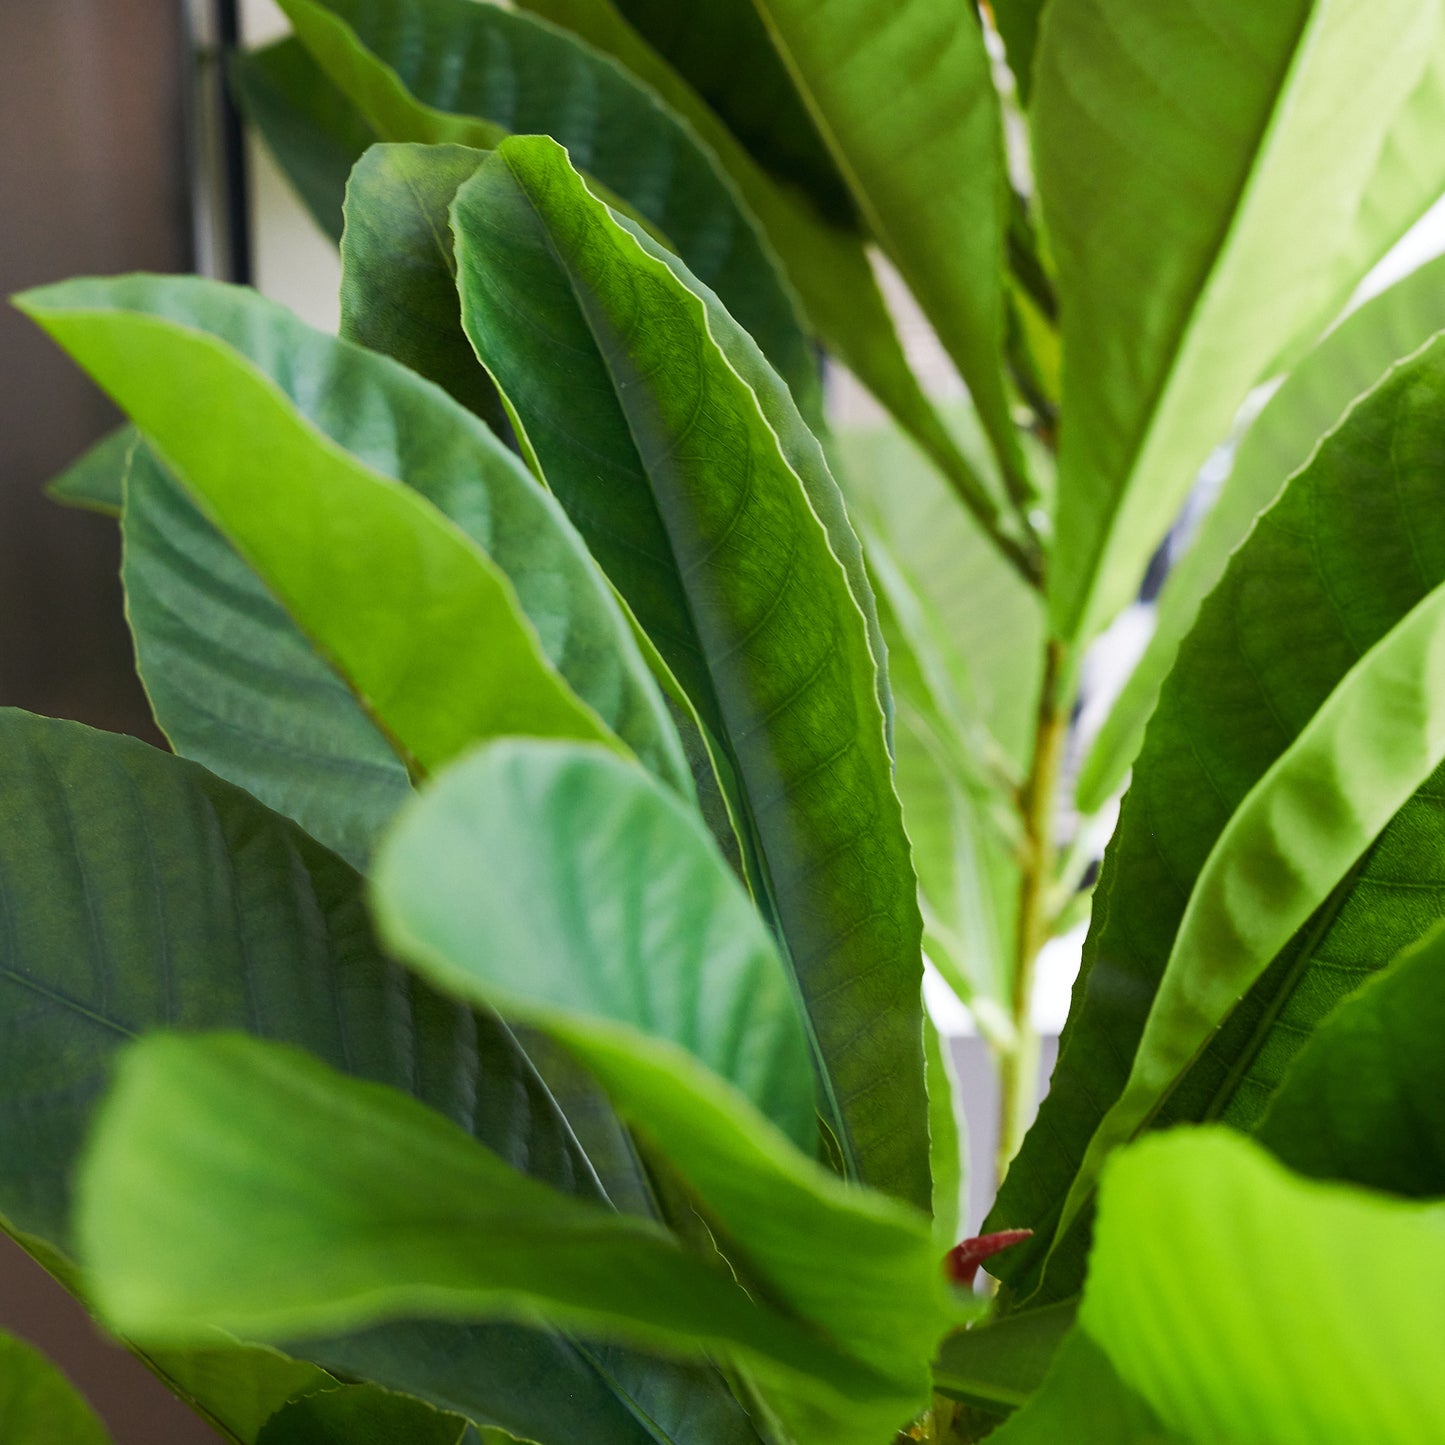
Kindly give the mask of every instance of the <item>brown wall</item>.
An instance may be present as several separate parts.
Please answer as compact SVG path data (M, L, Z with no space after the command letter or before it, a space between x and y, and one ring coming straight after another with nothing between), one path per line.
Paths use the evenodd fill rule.
M179 0L0 0L0 294L81 273L188 269L190 234L182 118L187 69ZM144 702L133 675L116 576L118 549L114 522L60 508L42 497L41 485L114 423L113 413L87 381L32 325L6 305L0 308L0 702L148 735ZM30 1339L57 1358L107 1419L118 1445L213 1445L217 1437L170 1397L135 1360L99 1339L81 1310L13 1247L0 1242L0 1327Z

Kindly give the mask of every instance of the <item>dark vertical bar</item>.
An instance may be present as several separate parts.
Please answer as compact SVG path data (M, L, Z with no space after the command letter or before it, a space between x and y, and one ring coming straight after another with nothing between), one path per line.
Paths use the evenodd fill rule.
M249 285L253 280L250 204L244 127L232 86L231 63L241 44L238 0L215 0L217 93L220 112L222 186L230 280Z

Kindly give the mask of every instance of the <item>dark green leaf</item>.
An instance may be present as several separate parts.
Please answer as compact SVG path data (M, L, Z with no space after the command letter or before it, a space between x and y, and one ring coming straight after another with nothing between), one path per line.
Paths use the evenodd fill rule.
M453 142L488 149L510 133L553 134L588 172L657 228L720 296L785 377L804 410L816 415L820 403L816 358L800 323L794 300L731 183L691 131L648 90L599 53L549 24L471 0L282 0L298 34L335 81L365 113L381 139L396 142Z
M1331 1012L1295 1058L1257 1128L1257 1137L1291 1168L1314 1177L1347 1181L1389 1192L1423 1198L1445 1196L1445 1065L1445 936L1439 929L1404 953Z
M259 50L234 57L231 74L242 108L321 230L334 241L341 241L344 221L343 204L347 178L354 164L377 137L362 115L293 37Z
M810 1015L828 1118L850 1173L927 1209L929 1205L918 923L913 878L890 772L864 605L869 600L856 543L820 454L757 351L644 241L624 229L584 187L555 143L540 138L508 141L459 194L454 210L466 326L521 423L524 443L690 696L725 763L763 904L775 917Z
M1445 344L1437 344L1392 374L1354 409L1259 523L1203 609L1161 694L1097 891L1094 922L1050 1094L991 1215L992 1227L1033 1226L1036 1240L999 1260L1000 1272L1019 1290L1032 1289L1069 1193L1073 1215L1108 1144L1151 1120L1221 1118L1247 1127L1256 1120L1292 1057L1333 1005L1445 913L1445 819L1430 772L1442 754L1436 663L1445 573L1445 515L1437 504L1439 450L1445 438ZM1049 1293L1072 1293L1083 1273L1083 1231L1078 1229L1053 1257Z
M952 1334L941 1345L933 1370L935 1388L957 1398L989 1406L1011 1409L1022 1405L1040 1389L1074 1323L1077 1301L1066 1301L1048 1307L1011 1315Z
M157 1033L126 1050L93 1128L78 1179L78 1228L90 1286L103 1317L132 1337L162 1342L206 1338L215 1326L244 1337L264 1338L358 1325L391 1315L546 1317L682 1350L725 1348L812 1398L819 1409L860 1422L836 1438L862 1442L906 1414L908 1396L894 1380L843 1352L808 1325L752 1300L732 1275L688 1252L660 1224L566 1196L520 1172L447 1120L398 1090L346 1078L300 1051L230 1033L188 1039Z
M990 0L990 5L997 28L1004 43L1009 66L1017 83L1020 101L1026 106L1030 99L1032 87L1033 63L1040 21L1046 0Z
M467 1424L456 1416L442 1414L422 1402L368 1385L341 1387L309 1394L292 1402L277 1413L262 1430L255 1445L457 1445Z
M0 713L0 968L0 1215L31 1237L68 1249L71 1169L117 1048L150 1028L239 1028L299 1046L340 1068L408 1090L520 1167L585 1199L636 1197L629 1160L584 1156L547 1083L502 1025L444 1000L382 956L369 931L358 875L295 828L201 769L128 739L7 710ZM398 1324L308 1346L309 1357L548 1445L574 1445L580 1437L621 1445L694 1445L756 1445L756 1434L715 1373L511 1325ZM297 1378L255 1419L265 1377L242 1399L244 1373L226 1351L157 1361L182 1390L234 1425L259 1422L306 1381Z
M136 277L66 284L28 293L21 304L67 345L130 411L158 453L282 602L298 626L339 671L403 755L425 770L482 736L522 731L622 740L686 792L691 786L675 731L618 606L558 507L482 424L403 366L307 327L290 313L250 292L193 279Z
M90 1407L55 1365L29 1344L0 1331L0 1438L8 1445L110 1445L111 1437Z

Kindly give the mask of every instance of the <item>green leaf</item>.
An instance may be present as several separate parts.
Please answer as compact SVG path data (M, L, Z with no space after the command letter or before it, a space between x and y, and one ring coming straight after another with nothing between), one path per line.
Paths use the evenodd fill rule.
M779 52L850 187L868 227L898 267L967 384L1015 498L1026 497L1025 469L1003 381L1004 245L1009 210L1002 123L981 26L969 6L938 0L754 0Z
M341 336L394 358L437 384L500 433L507 426L501 402L462 330L448 209L458 187L474 173L484 153L456 146L377 145L367 152L353 168L347 190L347 226L342 245Z
M693 942L701 925L712 938L741 928L730 902L720 918L656 858L668 851L686 861L675 810L662 793L597 751L519 742L493 744L448 771L404 813L379 856L374 885L380 924L396 951L447 990L545 1026L589 1067L623 1116L688 1182L722 1252L803 1318L898 1382L903 1396L923 1386L918 1370L942 1324L941 1271L925 1218L880 1194L844 1184L798 1151L752 1105L778 1096L774 1076L797 1067L789 1031L796 1024L761 954L742 971L717 942ZM660 928L660 945L643 957L625 929L633 916ZM757 1010L758 1024L733 1030L731 1020L744 1008ZM700 863L710 849L695 826L690 845ZM715 858L708 887L731 886ZM542 826L529 847L528 815ZM664 906L655 894L686 888ZM735 1053L744 1036L756 1054ZM559 964L554 980L543 961Z
M112 1438L101 1422L59 1369L36 1349L6 1332L0 1332L0 1434L8 1445L110 1445Z
M990 1407L1015 1408L1022 1405L1041 1388L1074 1324L1077 1301L1068 1301L1038 1309L1014 1314L952 1334L943 1342L933 1367L934 1388L959 1399Z
M151 1350L140 1353L146 1364L163 1379L168 1389L229 1438L233 1437L244 1445L255 1445L265 1423L291 1398L301 1393L335 1386L333 1378L315 1366L265 1346L231 1344L184 1350Z
M1338 424L1351 404L1372 387L1398 359L1409 356L1445 326L1445 260L1437 258L1370 300L1329 333L1287 378L1244 435L1223 488L1181 560L1174 564L1159 598L1153 636L1094 743L1078 779L1078 805L1083 812L1096 812L1119 786L1137 753L1162 683L1203 600L1222 577L1230 555L1290 475L1307 461L1319 438Z
M376 137L363 115L335 85L296 38L287 38L257 51L235 55L231 69L232 82L247 120L255 127L320 230L338 244L343 232L343 203L349 171Z
M510 133L552 134L602 183L660 230L720 297L789 383L804 410L816 414L821 403L816 359L800 323L795 302L736 190L695 135L650 92L605 57L555 27L497 6L462 0L282 0L298 35L332 78L363 111L381 139L396 142L455 143L489 149Z
M417 1400L368 1385L351 1385L308 1394L280 1409L261 1432L255 1445L400 1445L458 1445L467 1423L456 1416L443 1414Z
M848 225L856 220L852 200L821 135L777 54L751 0L715 0L707 6L681 10L663 0L618 0L618 9L643 37L680 73L765 168L807 194L817 208L833 222ZM540 8L528 0L527 9Z
M1038 186L1060 284L1065 364L1057 534L1049 581L1052 625L1066 639L1091 637L1128 601L1207 455L1223 438L1240 403L1282 350L1318 329L1321 309L1340 302L1341 265L1390 126L1441 40L1441 7L1405 0L1369 7L1305 0L1239 7L1162 7L1147 0L1062 0L1045 11L1035 68L1033 119ZM1414 174L1416 215L1440 193L1436 165Z
M991 0L991 8L996 26L1004 43L1008 63L1017 84L1020 102L1026 106L1031 98L1034 57L1045 0Z
M963 1115L958 1103L958 1086L947 1040L942 1037L930 1018L924 1014L925 1064L929 1103L930 1158L933 1187L932 1207L935 1240L943 1253L958 1243L965 1179L965 1150L963 1134Z
M1042 1385L1006 1423L987 1437L991 1445L1056 1445L1066 1439L1070 1445L1189 1445L1181 1437L1165 1431L1154 1411L1123 1383L1103 1352L1081 1330L1072 1330L1059 1347ZM1207 1445L1243 1445L1243 1441L1211 1440Z
M859 609L872 601L857 544L821 455L779 384L742 332L590 195L553 141L508 140L459 194L454 207L465 324L517 419L523 442L688 694L723 761L755 868L755 892L776 923L808 1009L828 1121L850 1174L929 1208L918 921L912 872L889 766L869 624Z
M402 755L422 769L436 766L480 737L517 731L622 741L685 790L691 787L676 734L624 620L561 512L484 426L403 367L314 330L256 294L193 279L134 277L67 284L26 293L21 306L72 352L132 416L160 456L272 590L304 633L338 670Z
M1196 1445L1354 1445L1363 1439L1386 1445L1414 1445L1445 1436L1445 1390L1435 1346L1445 1325L1445 1216L1440 1205L1410 1203L1294 1177L1252 1143L1227 1130L1173 1132L1120 1153L1102 1187L1095 1248L1079 1321L1120 1374L1172 1430ZM1354 1267L1361 1248L1369 1268Z
M1338 1005L1301 1049L1257 1127L1257 1137L1291 1168L1313 1177L1346 1181L1393 1193L1423 1198L1445 1196L1445 1124L1438 1103L1445 1094L1445 1065L1439 1045L1445 1026L1445 935L1438 928Z
M243 793L197 767L127 738L0 710L0 915L9 944L0 976L0 1214L28 1249L38 1240L69 1250L71 1176L84 1131L121 1045L152 1028L239 1028L301 1047L336 1066L410 1091L520 1167L587 1200L635 1198L635 1160L580 1152L571 1119L588 1117L588 1142L602 1136L601 1102L569 1080L565 1118L548 1082L501 1024L443 999L385 958L370 934L357 873ZM548 1445L573 1445L580 1437L619 1444L757 1445L757 1436L715 1372L518 1326L402 1322L307 1346L307 1357ZM298 1367L211 1350L200 1355L151 1354L180 1390L233 1427L258 1423L316 1374Z
M792 187L775 179L758 164L700 94L621 15L611 0L525 0L525 8L578 34L594 48L614 58L677 113L712 152L763 229L814 331L899 421L964 495L984 495L989 489L979 479L989 468L969 458L949 433L909 365L867 255L864 238L850 227L826 218ZM763 111L796 94L784 73L779 87L764 87L757 66L778 64L749 0L689 9L679 29L675 7L647 7L645 2L625 6L631 16L697 84L740 76L746 79L737 100ZM714 76L712 65L721 60L729 75ZM732 39L720 46L715 30L725 31ZM749 63L727 64L740 50ZM759 33L765 50L754 50Z
M1445 825L1431 775L1445 751L1438 659L1445 608L1445 525L1435 504L1445 388L1445 344L1438 343L1392 373L1357 406L1261 520L1203 609L1161 694L1097 891L1094 923L1052 1087L991 1217L993 1227L1032 1225L1036 1239L1000 1261L1000 1270L1021 1293L1035 1286L1067 1193L1066 1221L1084 1201L1105 1149L1152 1120L1219 1118L1247 1127L1255 1121L1291 1058L1334 1003L1445 914ZM1056 1249L1047 1293L1072 1293L1084 1270L1082 1230Z
M394 1089L349 1079L298 1051L228 1033L191 1039L157 1033L126 1050L93 1129L77 1183L81 1246L98 1309L113 1325L141 1340L204 1338L214 1327L261 1338L351 1326L391 1315L547 1317L679 1349L724 1348L810 1392L827 1408L898 1421L899 1385L803 1325L750 1299L733 1277L690 1254L659 1224L567 1197L519 1172L439 1115ZM871 1438L861 1427L843 1438Z
M655 1038L664 1044L652 1066L662 1070L673 1052L683 1050L731 1084L795 1143L811 1152L816 1142L814 1091L807 1044L792 987L764 925L694 813L641 771L599 750L512 739L479 750L449 769L425 803L405 813L379 857L375 883L385 928L408 955L425 957L427 970L451 993L472 993L476 974L485 977L488 1003L504 1014L568 1033L595 1023L615 1046L645 1054Z
M122 425L102 438L46 487L47 494L63 504L111 515L119 515L122 503L122 483L131 452L139 439L134 427Z
M175 751L235 782L358 867L364 867L382 828L411 791L406 768L336 671L297 628L283 607L144 443L138 443L125 485L122 576L139 671L158 722Z

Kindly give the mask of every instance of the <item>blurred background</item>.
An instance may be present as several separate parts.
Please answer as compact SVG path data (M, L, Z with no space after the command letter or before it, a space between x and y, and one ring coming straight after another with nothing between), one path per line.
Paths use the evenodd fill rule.
M245 135L220 81L224 51L282 34L285 22L270 0L5 0L0 15L0 195L0 293L75 275L135 270L190 271L254 284L319 327L336 327L339 260L257 143ZM52 504L43 485L115 423L112 409L60 352L12 309L2 308L0 323L0 702L158 741L135 677L117 578L119 538L111 520ZM107 1420L119 1445L189 1445L218 1438L155 1382L140 1363L102 1339L79 1307L18 1251L0 1242L0 1327L30 1339L57 1359ZM995 1083L969 1017L945 987L930 989L930 1005L952 1044L969 1108L974 1180L966 1217L971 1229L981 1218L991 1183ZM1089 695L1077 726L1084 735L1096 722L1149 634L1151 586L1102 641L1089 664ZM1051 943L1040 965L1034 1015L1045 1038L1041 1068L1048 1077L1082 943L1083 925ZM1439 205L1363 285L1358 301L1445 249L1445 211ZM960 384L926 327L895 286L906 343L917 366L939 396L963 396ZM829 408L841 428L879 426L882 414L849 377L830 377ZM1207 466L1199 484L1204 492L1227 468ZM1151 588L1169 564L1166 544Z

